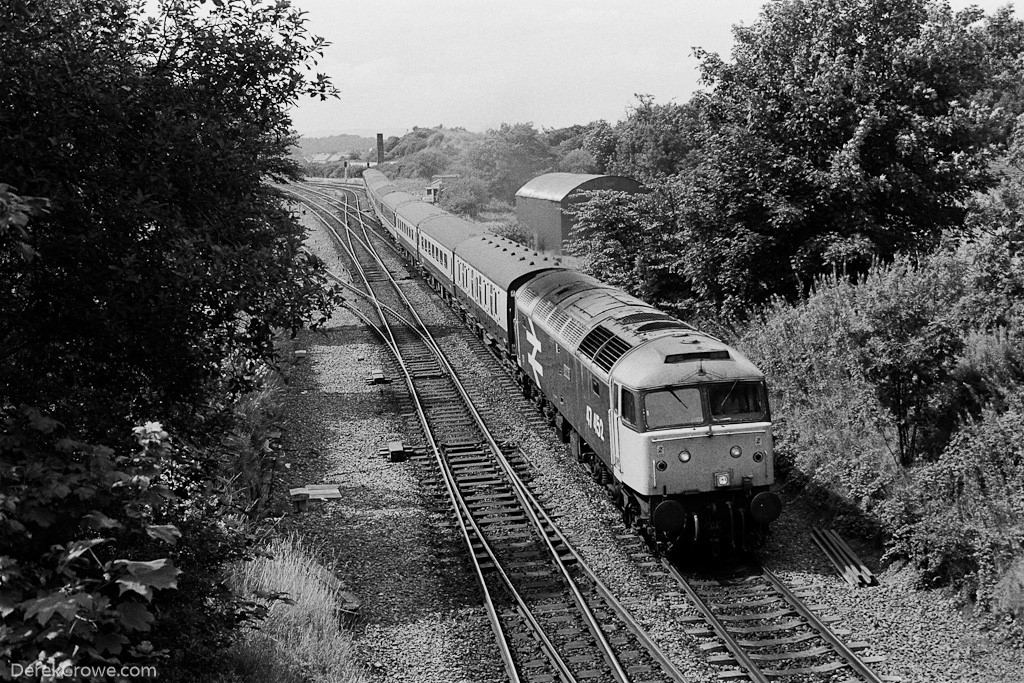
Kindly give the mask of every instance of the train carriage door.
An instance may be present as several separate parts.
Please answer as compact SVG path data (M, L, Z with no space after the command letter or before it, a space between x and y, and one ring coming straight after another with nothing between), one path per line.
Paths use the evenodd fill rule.
M619 470L618 464L620 459L619 454L620 445L619 434L621 427L621 385L616 381L611 392L611 407L609 411L608 427L609 437L610 461L613 471Z

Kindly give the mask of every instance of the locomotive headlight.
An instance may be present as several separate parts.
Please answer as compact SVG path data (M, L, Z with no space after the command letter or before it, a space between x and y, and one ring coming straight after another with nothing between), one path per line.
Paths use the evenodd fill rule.
M763 451L758 451L753 454L753 460L758 463L763 461L766 455Z
M678 458L680 462L684 463L688 462L691 458L691 453L687 450L683 450L678 453Z
M739 458L742 454L742 450L740 446L734 445L730 450L731 457L735 458Z
M728 472L718 472L714 473L714 481L716 487L726 487L730 486L731 482L731 473L727 471Z
M655 465L658 471L665 471L668 467L668 463L663 460L658 460Z

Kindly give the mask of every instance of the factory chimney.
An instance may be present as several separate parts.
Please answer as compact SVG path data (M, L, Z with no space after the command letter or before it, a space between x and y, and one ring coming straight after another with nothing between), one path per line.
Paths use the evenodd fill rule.
M377 162L379 166L383 162L384 154L384 142L382 133L378 133L376 136L377 144Z

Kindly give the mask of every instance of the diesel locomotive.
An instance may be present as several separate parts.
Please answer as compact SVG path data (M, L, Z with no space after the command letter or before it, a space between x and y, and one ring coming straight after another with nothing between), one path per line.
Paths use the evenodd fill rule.
M734 348L616 288L564 265L561 261L491 233L400 190L378 171L369 169L362 173L370 203L384 228L431 284L510 368L524 392L542 410L577 460L586 464L595 479L607 486L628 525L639 525L663 548L691 544L706 544L716 551L754 547L781 510L781 500L769 490L774 480L774 457L768 396L763 373Z

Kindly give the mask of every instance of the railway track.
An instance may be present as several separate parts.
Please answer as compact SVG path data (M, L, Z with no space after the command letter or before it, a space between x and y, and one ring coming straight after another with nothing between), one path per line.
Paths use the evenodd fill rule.
M845 632L831 630L826 623L831 619L817 617L814 607L803 602L807 589L790 590L769 570L759 567L740 576L686 579L677 567L662 559L663 568L699 614L681 619L688 634L704 642L701 646L710 662L722 668L718 676L723 680L810 680L847 674L868 682L899 679L880 679L868 665L882 658L861 657L857 653L867 647L865 643L844 643ZM480 485L485 488L498 487L498 494L484 493L473 497L473 503L489 517L507 522L507 516L522 517L512 500L516 493L501 488L505 483L489 478L494 469L486 464L490 459L477 440L472 422L453 403L447 388L440 384L427 390L437 402L439 415L446 415L453 428L461 429L462 442L453 442L452 458L470 472L482 464L489 472ZM559 541L553 544L562 555L564 563L571 569L582 565L539 504L535 503L542 518L543 534ZM503 392L518 399L522 410L536 427L548 423L529 402L518 397L518 388L505 373L497 374ZM519 641L538 638L515 621L522 612L518 609L501 614L504 631ZM531 555L513 564L539 580L528 588L551 593L547 575L537 574L538 560ZM503 443L497 445L521 479L528 479L528 467L511 444ZM470 348L483 361L496 369L501 364L483 344L470 344ZM494 559L476 542L473 553L484 572L494 569ZM638 674L642 677L609 680L664 680L643 677L653 669L640 664L626 671L627 676ZM583 632L578 628L557 628L562 612L555 612L554 632L574 636ZM584 669L579 680L602 679L599 669ZM521 680L564 680L547 672L535 677L526 677ZM626 662L639 658L637 649L626 650ZM539 653L530 663L543 669L543 659ZM398 328L397 335L413 335L410 328ZM512 538L524 530L509 527ZM579 641L570 641L571 649L579 649ZM423 371L430 375L436 371L430 365ZM472 336L464 327L458 326L460 333ZM441 485L440 478L426 483ZM359 213L348 207L349 216ZM393 249L390 241L381 241Z
M682 620L694 624L685 631L692 636L705 641L701 646L712 663L722 667L718 677L723 680L749 680L758 683L774 680L795 679L851 674L858 680L876 683L899 680L880 678L868 665L884 660L879 657L863 657L857 653L868 648L868 644L861 642L846 643L841 639L849 632L832 630L827 624L835 618L817 616L818 607L806 604L804 598L810 597L809 587L791 589L766 567L733 568L732 573L704 577L686 576L667 559L662 566L698 613Z
M378 239L372 234L362 213L348 201L334 206L318 191L295 188L291 190L324 224L351 262L351 281L344 283L360 300L351 308L378 333L391 349L409 391L410 400L421 427L424 450L436 465L436 482L448 498L472 564L509 678L513 681L683 681L682 676L572 548L547 511L522 480L527 463L516 457L514 448L493 436L467 390L375 248ZM347 217L343 222L333 215L339 210Z

